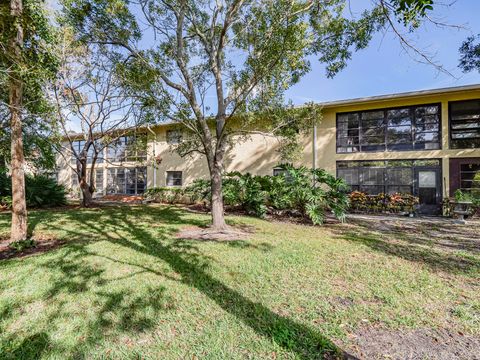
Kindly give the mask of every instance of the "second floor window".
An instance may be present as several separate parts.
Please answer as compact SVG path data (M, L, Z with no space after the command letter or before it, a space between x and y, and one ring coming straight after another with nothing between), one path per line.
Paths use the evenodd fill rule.
M114 162L133 161L137 161L146 159L146 138L138 136L122 136L108 146L107 151L107 156L108 160Z
M166 133L166 140L168 144L176 145L182 142L182 132L179 130L167 130Z
M440 105L422 105L416 106L347 113L338 113L337 118L337 153L348 153L361 152L384 151L429 150L441 149L440 121Z
M79 156L80 156L81 152L82 152L85 145L85 140L77 140L72 142L72 146L75 153ZM87 155L87 163L92 163L94 151L94 149L93 145L91 145L88 150ZM103 161L103 150L100 150L96 162L98 163L102 163ZM71 164L75 164L77 160L77 158L72 152L71 160ZM98 142L95 143L99 147L102 145Z
M452 149L473 148L480 148L480 99L475 100L461 101L452 102L449 104L450 146Z

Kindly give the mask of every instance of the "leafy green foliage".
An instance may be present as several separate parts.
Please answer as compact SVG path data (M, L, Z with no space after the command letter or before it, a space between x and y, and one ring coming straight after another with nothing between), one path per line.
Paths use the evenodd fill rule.
M25 239L27 240L17 241L13 242L8 245L11 248L17 251L17 252L21 252L25 250L36 246L36 244L35 240L31 239Z
M460 53L461 55L459 67L465 72L476 71L480 72L480 34L476 36L471 36L467 38L467 40L463 42L460 48Z
M144 194L145 198L161 203L166 203L173 204L181 202L184 194L185 194L185 190L181 188L165 187L156 187L147 190Z
M464 191L463 191L459 189L454 192L455 201L458 202L470 202L471 204L470 209L472 213L476 213L476 212L480 211L480 192L478 191L470 191L472 192Z
M394 7L394 11L400 21L402 21L405 26L409 26L409 25L413 28L419 28L421 19L427 15L427 12L433 10L434 0L390 0L390 4Z
M244 209L247 213L261 218L265 216L267 211L266 205L267 195L266 191L262 188L261 184L258 180L258 177L250 174L242 174L238 172L233 172L225 175L223 182L224 190L224 204L232 206L239 206Z
M285 194L289 194L290 200L289 208L298 210L304 216L308 218L316 225L321 224L325 221L326 211L331 211L338 220L344 221L349 204L348 197L346 193L347 185L342 179L338 179L323 169L309 169L305 167L296 168L289 164L280 166L286 171Z
M202 202L206 203L211 201L211 196L210 181L203 179L196 179L190 185L185 188L185 194L189 197L192 202Z
M32 207L51 207L65 205L66 203L66 191L63 185L58 184L55 180L43 175L37 175L35 176L26 176L26 198L27 206Z
M335 177L322 169L309 169L305 167L296 168L290 165L281 165L285 172L284 176L255 176L249 173L243 174L235 172L225 174L223 180L224 203L228 206L239 208L251 215L262 218L270 211L283 210L297 213L303 217L310 219L316 225L322 224L325 220L327 212L331 211L338 220L344 221L349 204L348 197L346 191L347 187L343 180ZM210 183L206 180L196 180L192 185L186 188L186 192L192 200L210 201Z
M27 175L25 179L26 183L26 198L27 206L32 208L41 207L52 207L64 205L66 204L66 192L65 188L54 180L44 175ZM5 169L0 170L0 203L4 206L10 208L12 204L11 193L11 181Z
M53 168L55 164L55 158L52 146L52 140L49 136L52 124L55 120L52 107L46 96L46 88L53 79L57 70L58 60L55 46L58 42L58 32L50 21L51 15L46 11L46 0L23 0L23 14L20 21L23 29L24 41L22 45L22 60L19 64L13 55L2 46L0 54L0 161L10 161L10 128L8 124L10 114L8 104L9 77L13 76L22 80L23 84L23 129L23 140L25 157L39 168ZM10 1L2 1L0 5L0 43L6 46L15 33L14 19L10 13Z

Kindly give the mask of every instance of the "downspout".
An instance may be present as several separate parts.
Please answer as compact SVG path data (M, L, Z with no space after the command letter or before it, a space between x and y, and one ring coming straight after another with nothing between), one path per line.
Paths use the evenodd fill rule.
M148 124L147 127L147 129L152 133L153 137L153 163L152 161L153 167L153 188L155 188L157 183L157 175L156 156L156 134L151 128Z

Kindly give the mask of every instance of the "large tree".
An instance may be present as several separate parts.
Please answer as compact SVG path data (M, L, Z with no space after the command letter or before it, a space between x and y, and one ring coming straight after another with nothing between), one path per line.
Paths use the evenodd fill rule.
M66 163L71 164L73 170L77 177L82 196L82 205L88 207L92 205L93 197L95 190L95 170L99 161L110 161L103 155L109 147L115 148L119 139L127 135L137 139L128 144L128 149L123 149L134 155L146 148L146 143L143 135L136 138L134 134L140 125L146 123L147 118L143 112L145 98L141 97L139 93L129 94L128 87L120 82L118 64L105 56L102 51L94 46L88 46L72 41L70 28L63 28L62 54L57 79L52 89L53 101L56 107L57 124L60 137L57 143L58 153L64 156ZM80 131L74 132L70 129L74 124ZM135 156L129 156L130 161Z
M23 139L23 118L28 114L39 120L48 111L44 101L44 89L45 81L51 77L54 72L56 61L51 46L55 42L52 27L45 9L45 1L33 0L11 0L0 3L0 42L2 50L0 54L0 101L6 105L10 118L10 127L8 132L11 136L11 157L10 161L12 185L12 216L11 241L19 241L27 238L27 214L25 198L25 182L24 178L25 162Z
M366 47L374 32L387 24L394 25L399 23L416 28L418 20L425 14L432 2L427 0L411 0L374 1L373 7L365 11L356 19L346 16L348 0L271 0L263 1L241 0L137 0L63 0L66 18L74 27L81 40L101 46L115 56L124 67L128 83L140 88L144 86L138 80L156 84L156 99L169 102L170 111L166 116L187 130L191 137L179 148L186 154L195 149L206 156L211 177L213 229L226 229L223 211L222 178L226 151L237 134L247 134L258 131L272 133L285 138L296 138L301 131L306 129L304 118L285 106L283 93L310 70L310 59L317 57L326 68L327 76L332 77L345 67L353 52ZM319 119L311 115L306 121L310 123ZM149 77L137 76L147 70Z

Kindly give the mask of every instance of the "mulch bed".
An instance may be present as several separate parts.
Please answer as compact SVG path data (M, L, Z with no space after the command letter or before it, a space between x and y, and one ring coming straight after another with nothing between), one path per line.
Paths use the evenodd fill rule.
M65 243L65 241L56 239L53 235L42 234L44 235L36 235L32 238L35 242L35 246L24 250L20 252L8 246L8 239L0 239L0 260L3 260L15 258L20 258L49 251L59 247Z
M137 204L142 202L144 200L143 196L125 195L114 194L112 195L108 195L104 196L99 199L101 201L109 201L127 203Z
M203 228L194 226L190 226L185 228L176 234L177 239L191 240L212 241L216 241L221 242L226 241L230 241L247 240L255 230L251 227L245 226L230 226L225 230L214 230L208 227Z

